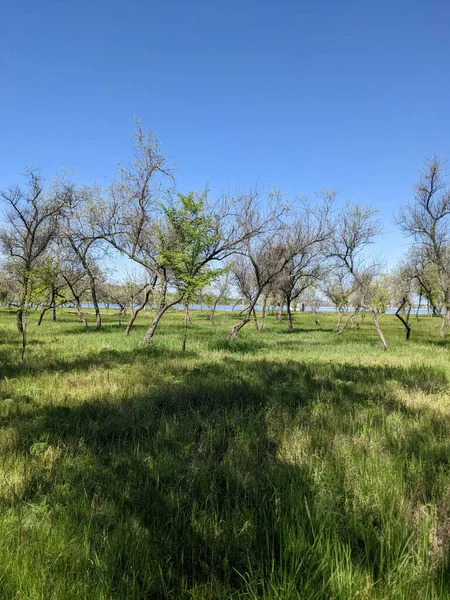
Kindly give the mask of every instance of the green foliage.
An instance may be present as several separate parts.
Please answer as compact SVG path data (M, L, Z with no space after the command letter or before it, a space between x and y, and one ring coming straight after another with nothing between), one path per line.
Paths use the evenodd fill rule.
M220 239L214 214L208 214L206 210L207 190L202 195L192 191L188 195L178 194L175 200L171 199L163 209L171 229L172 243L169 249L163 248L159 250L161 262L167 266L173 274L177 287L187 301L195 297L198 292L222 273L223 269L211 267L208 263L208 258Z

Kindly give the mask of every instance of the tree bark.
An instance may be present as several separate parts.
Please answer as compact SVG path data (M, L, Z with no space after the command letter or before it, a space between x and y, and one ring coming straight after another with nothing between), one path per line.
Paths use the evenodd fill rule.
M238 324L233 327L228 338L232 341L235 339L238 333L250 320L254 307L255 307L260 294L257 294L251 302L246 315Z
M184 325L183 340L182 351L184 352L186 351L187 339L187 333L189 318L188 307L189 306L185 305L184 310Z
M388 346L386 340L379 324L375 310L371 308L372 317L379 336L386 351L388 350Z
M282 304L280 304L278 308L277 315L277 320L280 322L282 322L283 312L284 305Z
M40 314L39 318L37 322L37 325L40 326L42 322L44 316L47 311L51 307L46 307L44 308L43 308Z
M355 310L353 314L348 317L347 320L340 330L337 330L335 334L336 335L342 334L350 323L353 329L353 320L360 310L360 309L359 305Z
M264 327L266 314L267 312L267 299L265 296L263 302L261 318L260 323L259 332L261 333Z
M160 305L144 338L143 344L145 348L149 347L156 330L161 319L164 314L168 309L177 304L182 300L182 295L173 301L168 304L164 303L160 304Z
M419 300L419 301L416 313L416 318L418 322L419 320L419 312L421 304L422 298L422 292L420 289Z
M23 323L22 334L22 339L21 358L21 362L25 361L24 360L26 345L27 341L26 334L26 328L27 324L26 319L25 317L25 322Z
M93 302L96 318L96 329L99 330L101 329L101 316L97 298L96 291L95 280L93 276L89 274L90 285L92 301Z
M132 308L132 311L130 319L125 330L125 335L129 335L131 329L140 311L147 305L150 295L152 291L150 288L146 293L144 299L144 300L140 306L136 309Z
M23 309L21 306L17 312L16 318L17 328L19 333L23 334L24 330L23 321Z
M88 327L88 324L86 319L85 314L83 310L79 301L77 300L76 299L75 305L75 309L83 325L83 327Z
M411 331L411 328L408 322L408 319L405 320L401 315L400 312L404 306L405 302L403 302L396 312L395 315L402 323L406 331L406 340L409 340Z
M287 317L288 329L291 330L293 329L292 315L291 310L291 303L289 299L287 301Z
M260 331L257 317L256 313L255 308L253 308L252 313L254 320L256 332L259 333Z

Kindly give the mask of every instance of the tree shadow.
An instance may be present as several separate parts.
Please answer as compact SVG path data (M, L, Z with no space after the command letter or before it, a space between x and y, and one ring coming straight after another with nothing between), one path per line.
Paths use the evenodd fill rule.
M84 582L86 597L97 597L100 584L104 597L131 598L188 598L193 590L205 587L210 598L226 598L251 593L262 598L271 587L290 597L326 599L337 595L332 579L333 561L326 556L330 546L348 547L354 569L361 570L382 589L395 574L386 560L385 517L376 507L360 507L357 519L350 518L348 471L343 457L335 451L336 438L351 446L370 421L372 431L383 433L389 418L406 418L411 425L410 438L399 440L386 436L392 453L399 457L413 455L430 467L423 477L446 467L444 447L434 449L426 434L448 435L450 426L430 413L423 428L416 426L425 411L408 407L395 395L391 383L429 393L447 387L446 372L428 367L353 366L319 362L311 366L298 361L246 360L230 355L219 362L187 367L181 363L172 367L176 382L162 379L150 393L118 401L111 392L77 405L40 405L31 400L18 400L15 410L0 414L0 425L15 430L15 451L35 465L20 496L10 497L8 508L45 502L52 506L55 530L69 539L83 531L89 541L79 560L86 572ZM307 433L308 461L287 457L284 444L294 427ZM109 352L98 363L116 365L135 359L141 353ZM399 561L406 554L415 528L397 529ZM323 468L322 479L328 477L332 494L324 498L323 484L317 474ZM71 369L85 367L82 359L69 364ZM432 576L443 581L442 568ZM301 434L298 443L306 443Z

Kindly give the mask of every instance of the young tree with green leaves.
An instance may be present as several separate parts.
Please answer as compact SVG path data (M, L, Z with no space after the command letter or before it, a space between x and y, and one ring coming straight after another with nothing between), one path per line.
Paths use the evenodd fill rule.
M175 286L184 302L185 310L183 345L183 351L186 351L188 319L188 305L199 293L202 289L210 284L212 280L224 272L222 268L210 266L210 257L220 240L220 233L214 213L207 210L207 190L201 194L191 192L186 195L179 193L176 198L169 201L164 210L173 244L170 249L161 248L160 257L170 272Z

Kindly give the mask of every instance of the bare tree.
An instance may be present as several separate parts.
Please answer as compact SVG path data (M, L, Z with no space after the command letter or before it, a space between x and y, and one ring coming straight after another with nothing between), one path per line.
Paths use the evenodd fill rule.
M324 262L320 260L320 247L318 243L316 246L312 245L307 247L292 259L286 266L276 281L275 286L281 291L283 300L286 304L288 323L288 328L293 329L291 305L309 289L315 286L324 276Z
M335 328L335 332L339 331L343 314L348 310L351 295L353 288L351 280L352 279L347 270L341 267L337 267L329 271L322 285L322 291L326 298L330 300L334 306L338 314L338 320Z
M233 340L241 329L250 321L252 313L256 320L255 306L262 293L281 275L296 258L302 255L314 254L329 235L329 229L327 217L330 206L328 201L320 205L309 205L305 202L291 206L289 210L279 191L275 191L270 198L268 213L265 218L263 228L256 225L262 217L260 212L251 215L254 221L249 220L249 225L254 230L259 230L259 234L246 240L240 251L242 258L241 263L235 273L240 278L244 272L249 274L245 276L253 288L247 313L241 321L232 328L229 339ZM240 288L243 293L245 288L240 284Z
M60 275L65 287L61 293L65 298L67 303L73 305L80 320L84 327L88 327L86 316L83 306L84 301L89 297L90 283L85 270L79 262L77 257L70 246L63 246L59 255L60 267Z
M378 334L385 350L389 349L377 317L376 310L373 304L373 283L378 271L377 266L367 261L363 253L381 231L381 222L375 218L376 211L369 206L365 207L347 202L345 206L335 218L336 227L330 240L329 255L337 267L345 269L351 278L352 286L351 301L355 311L354 316L362 309L370 312ZM352 315L337 333L341 333L352 319Z
M411 310L413 306L414 288L414 271L411 265L405 262L397 267L393 272L390 278L390 293L391 301L396 308L395 316L400 320L405 330L406 340L409 340L411 332L411 326L409 320Z
M90 294L96 317L96 330L101 329L101 315L98 298L98 287L99 281L98 276L101 271L99 266L101 258L105 251L102 245L103 238L97 233L95 224L96 214L95 206L100 203L101 192L98 188L85 186L77 189L73 184L62 182L61 187L70 198L70 211L67 215L61 233L62 240L70 247L74 257L78 260L85 272L89 282Z
M6 206L6 224L0 233L0 243L3 251L8 258L10 268L20 288L20 295L18 300L17 323L18 332L24 334L23 316L29 301L33 286L33 278L37 268L51 241L56 237L58 229L58 221L67 205L68 198L64 192L60 193L56 189L44 190L43 178L38 171L28 170L26 174L26 186L23 188L15 186L1 192L0 196Z
M420 179L414 187L414 199L404 206L397 217L397 222L401 229L414 240L416 246L421 248L422 273L426 269L434 271L437 280L442 302L442 308L440 312L442 321L440 333L443 337L446 319L450 326L450 187L446 178L443 164L436 156L425 161L425 167L422 171Z
M231 270L231 265L229 265L225 272L218 277L203 291L202 296L203 300L207 303L210 313L206 318L214 323L217 307L220 301L226 298L230 289L232 273Z

